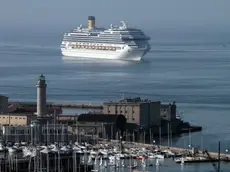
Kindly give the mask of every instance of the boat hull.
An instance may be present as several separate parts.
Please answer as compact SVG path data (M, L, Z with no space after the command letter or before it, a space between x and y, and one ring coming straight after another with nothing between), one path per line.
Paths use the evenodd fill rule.
M116 60L114 59L125 60L140 61L143 57L148 51L147 49L133 49L129 47L125 47L124 49L120 50L112 51L100 50L96 50L78 49L71 49L61 48L61 51L63 56L72 57L91 58L106 59Z

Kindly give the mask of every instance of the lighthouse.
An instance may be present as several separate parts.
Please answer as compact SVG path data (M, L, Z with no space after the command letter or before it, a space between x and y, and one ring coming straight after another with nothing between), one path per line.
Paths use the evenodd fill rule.
M42 73L38 78L36 86L37 88L37 117L41 118L47 114L46 105L46 88L47 86L46 82L45 77Z

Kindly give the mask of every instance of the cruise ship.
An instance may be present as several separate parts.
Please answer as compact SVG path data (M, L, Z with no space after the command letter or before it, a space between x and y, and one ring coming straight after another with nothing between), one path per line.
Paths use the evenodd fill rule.
M150 49L149 41L150 37L146 36L141 29L127 27L126 23L122 20L120 26L113 26L111 23L110 28L104 29L106 28L99 28L95 27L95 16L88 16L88 27L83 27L82 25L64 34L63 39L61 45L61 51L63 56L72 57L94 58L109 59L134 60L138 61L142 59L142 58Z

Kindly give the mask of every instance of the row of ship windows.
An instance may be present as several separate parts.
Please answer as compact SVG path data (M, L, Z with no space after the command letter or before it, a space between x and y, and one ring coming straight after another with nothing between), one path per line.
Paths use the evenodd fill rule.
M121 38L121 35L98 35L100 36L96 35L81 35L73 34L71 35L64 35L64 37L83 37L81 38L85 37L85 38L89 37L96 38L94 37L107 38ZM129 36L131 36L130 34Z
M117 42L113 40L114 41L100 41L94 40L94 41L80 40L69 40L65 39L62 41L68 42L72 42L81 41L82 44L86 44L90 42L90 43L95 44L125 44L125 42L117 41Z
M112 38L114 37L110 38L96 38L98 39L92 38L90 38L86 37L88 38L80 37L65 37L62 39L67 40L67 39L70 40L83 40L90 41L90 42L94 40L99 41L120 41L123 39L119 38L114 38L116 37Z
M103 46L91 46L77 45L72 45L71 47L75 49L77 48L78 49L88 49L103 50L109 50L114 51L119 50L122 48L120 47Z
M88 42L93 43L99 43L97 42L104 43L109 43L120 44L124 44L124 41L118 40L112 39L114 40L109 39L111 40L97 40L83 39L63 39L63 41L72 42L81 41L79 42L86 43L90 43Z

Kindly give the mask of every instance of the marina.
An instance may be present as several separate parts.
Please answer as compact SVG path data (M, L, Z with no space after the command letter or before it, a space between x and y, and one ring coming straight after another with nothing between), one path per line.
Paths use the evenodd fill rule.
M133 170L131 171L140 170L147 171L167 166L164 162L170 160L177 164L181 164L181 166L192 163L204 163L217 164L222 161L226 162L230 162L230 156L226 154L220 154L220 159L215 155L218 153L209 153L205 156L200 153L194 154L194 149L183 149L152 145L144 144L139 144L132 142L121 142L118 140L110 142L100 141L95 144L73 142L65 143L56 143L42 144L38 146L28 143L23 142L19 143L5 143L1 142L0 147L1 162L0 168L12 172L23 172L27 170L37 172L44 171L48 172L55 171L62 171L66 172L69 171L80 172L103 171L116 170L120 171L127 170ZM206 156L208 155L213 157Z
M1 15L0 50L1 55L0 76L0 172L159 172L230 172L230 166L229 158L230 152L230 132L229 118L230 106L229 76L230 66L230 33L228 1L193 1L189 2L159 1L140 1L130 2L120 1L71 1L45 2L24 0L26 1L2 2L0 11ZM48 82L43 84L36 83L36 77L40 74L44 74Z
M52 171L62 171L66 172L73 171L86 172L93 171L120 170L124 169L148 171L153 167L158 167L164 164L162 160L170 159L176 163L182 164L208 162L212 163L221 161L228 162L230 158L224 154L207 153L209 152L203 149L203 155L199 150L192 147L188 149L184 149L167 146L157 145L154 139L159 136L159 143L161 143L162 130L166 132L168 137L168 144L171 141L173 134L172 126L176 127L182 124L183 132L187 126L190 134L192 127L196 129L197 127L183 122L176 112L176 103L163 104L159 101L144 100L139 97L135 98L126 98L119 101L110 101L103 103L103 107L99 113L92 112L84 114L69 116L61 115L63 106L67 107L84 108L84 104L66 103L46 103L46 88L47 86L45 77L42 73L38 78L36 85L37 89L37 102L8 102L8 97L4 96L0 96L2 104L2 113L0 116L2 142L0 145L0 152L2 152L1 169L14 172L23 172L27 170L37 172L44 171L51 172L54 167L56 169ZM143 115L152 120L143 122L148 127L142 127L133 123L127 123L129 118L127 112L131 109L132 121L137 116ZM145 113L141 114L137 109L145 109ZM148 109L157 110L157 113L153 113ZM87 107L100 107L97 105L91 106L91 104ZM179 128L174 128L175 135ZM118 105L121 110L118 112ZM119 114L124 112L125 115ZM11 113L3 114L9 112L9 109ZM20 112L25 114L17 114ZM131 128L126 126L133 126Z

